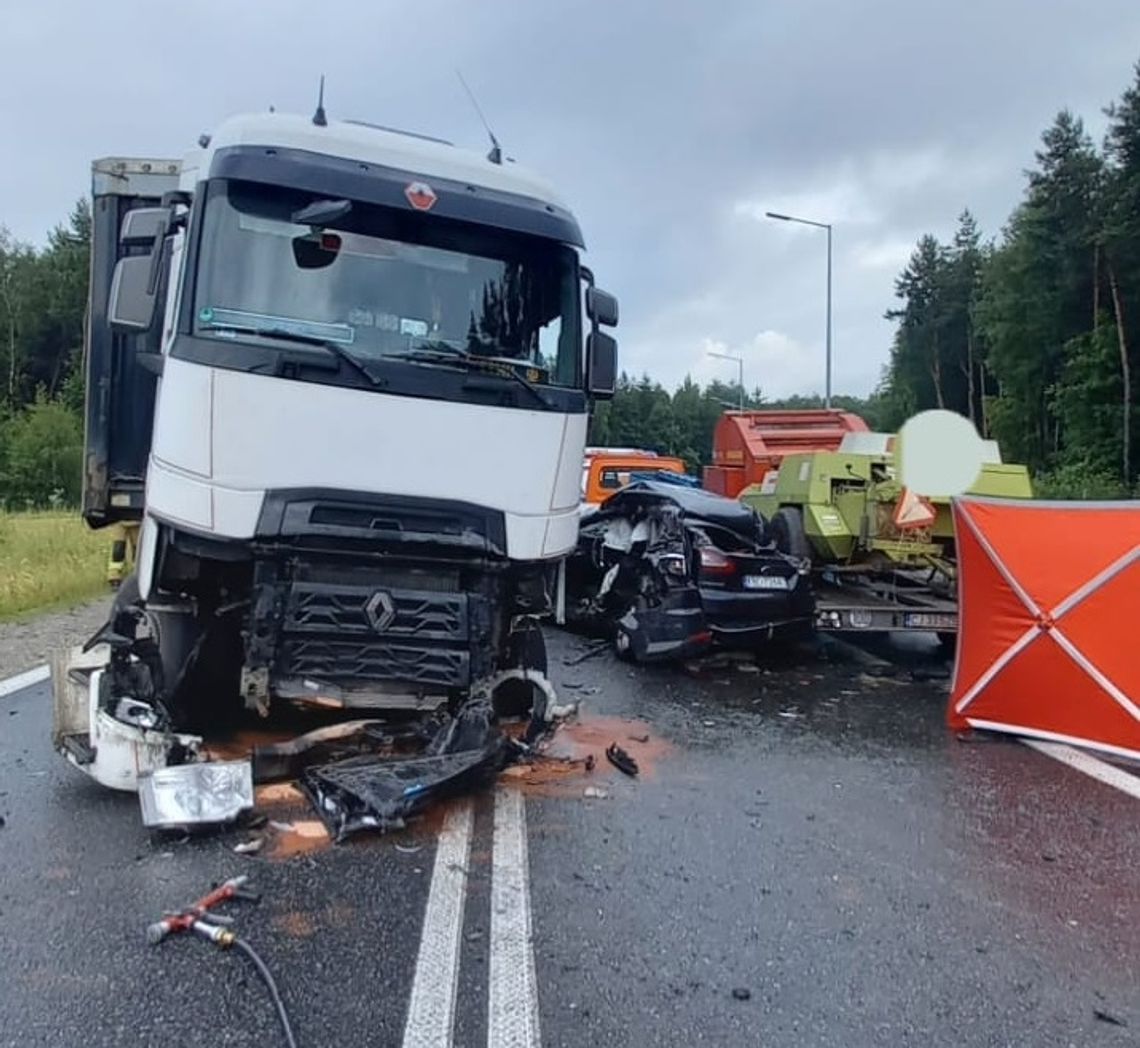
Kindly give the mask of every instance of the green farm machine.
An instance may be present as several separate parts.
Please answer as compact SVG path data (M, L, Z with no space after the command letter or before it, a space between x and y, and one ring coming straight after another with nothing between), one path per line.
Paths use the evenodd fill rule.
M864 432L845 435L839 450L789 454L759 483L746 488L738 496L768 519L777 545L786 552L811 562L816 579L817 599L816 626L823 630L868 633L907 630L932 630L950 647L957 630L956 572L953 523L949 499L923 498L906 492L896 475L892 435ZM994 497L1029 498L1033 495L1027 467L1002 463L996 443L986 442L986 461L969 493Z

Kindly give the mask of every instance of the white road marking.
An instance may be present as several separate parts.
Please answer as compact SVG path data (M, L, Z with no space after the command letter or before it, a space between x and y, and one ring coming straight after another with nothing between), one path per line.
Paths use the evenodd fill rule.
M1023 738L1022 742L1031 748L1091 777L1116 788L1136 799L1140 799L1140 777L1131 774L1116 766L1100 760L1090 754L1059 743Z
M26 688L50 679L50 667L45 664L0 681L0 698L8 696Z
M449 1048L452 1044L468 869L473 820L473 805L468 801L449 810L439 837L403 1040L403 1048Z
M518 790L502 787L495 792L491 901L488 1024L487 1048L540 1048L539 1009L533 947L524 798Z

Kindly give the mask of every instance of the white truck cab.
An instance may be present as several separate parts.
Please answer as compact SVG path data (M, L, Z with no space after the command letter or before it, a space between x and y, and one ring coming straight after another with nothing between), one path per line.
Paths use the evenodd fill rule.
M556 568L577 540L580 476L591 400L613 395L617 344L600 328L617 324L617 300L594 287L576 220L547 182L515 166L431 139L358 123L329 121L263 113L228 119L180 161L112 158L93 164L94 234L89 341L85 513L91 524L141 520L136 584L123 589L117 613L143 610L159 638L146 681L103 673L103 687L151 705L174 726L195 728L236 704L266 713L274 701L319 699L348 706L419 708L455 700L504 669L545 661L534 619L549 612ZM140 638L112 628L138 667Z

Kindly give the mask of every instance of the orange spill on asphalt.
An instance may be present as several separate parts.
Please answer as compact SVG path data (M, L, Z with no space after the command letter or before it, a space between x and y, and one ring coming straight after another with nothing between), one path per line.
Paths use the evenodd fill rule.
M505 780L517 782L527 794L545 797L580 796L587 785L625 778L606 758L605 751L614 742L632 756L639 766L639 779L653 779L659 762L673 751L673 745L653 733L647 722L616 717L591 715L561 725L543 751L544 757L530 764L518 764L502 773ZM589 756L594 758L594 771L587 771L585 765Z

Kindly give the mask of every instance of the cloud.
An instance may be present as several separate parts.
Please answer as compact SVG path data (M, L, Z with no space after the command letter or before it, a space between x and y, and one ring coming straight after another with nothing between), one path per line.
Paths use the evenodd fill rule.
M855 265L862 269L871 270L886 270L896 275L907 263L915 248L915 240L911 238L902 239L893 237L881 240L868 240L857 243L851 248L851 255Z
M990 5L916 5L910 0L852 4L837 0L724 0L713 19L701 5L563 0L524 5L511 0L427 0L414 8L391 0L342 0L321 17L352 32L338 34L335 67L314 54L311 3L279 0L270 19L258 4L187 0L174 43L149 0L118 0L115 19L92 20L82 0L8 5L3 26L10 45L0 66L0 116L6 154L20 160L0 167L0 219L17 237L40 242L88 187L90 159L107 155L180 155L199 135L230 113L267 108L311 112L319 72L326 72L329 116L359 118L430 133L484 150L485 134L453 72L461 68L507 153L552 179L580 219L598 281L622 300L622 365L672 385L703 362L705 339L748 354L746 378L772 392L821 388L826 248L822 232L764 219L768 209L834 223L835 391L869 392L889 351L894 278L906 246L925 231L946 238L965 206L994 234L1020 195L1040 132L1063 105L1098 123L1100 109L1128 84L1140 33L1140 6L1133 0L1100 0L1096 19L1078 18L1075 5L1012 0Z
M822 393L824 386L824 354L817 348L807 347L785 333L773 330L766 330L757 333L743 343L731 344L711 338L702 339L697 351L690 361L689 372L695 380L704 384L714 380L736 383L740 367L735 361L722 359L723 355L743 360L744 387L751 390L759 386L767 398L779 398L798 393Z

